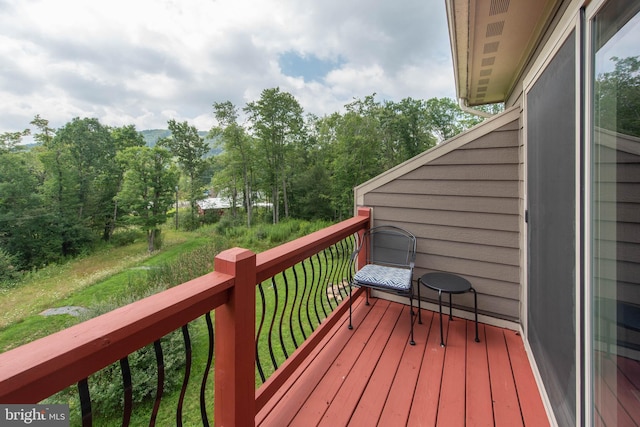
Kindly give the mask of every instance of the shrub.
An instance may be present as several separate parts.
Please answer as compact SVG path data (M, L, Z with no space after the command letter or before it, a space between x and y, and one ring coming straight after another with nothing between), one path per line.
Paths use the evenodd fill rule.
M116 362L91 375L88 380L92 406L93 417L108 418L121 414L123 407L123 384L120 363ZM132 395L134 405L155 398L157 387L157 365L154 345L151 344L130 354L128 359L132 380ZM179 389L183 380L185 361L185 350L182 332L178 330L160 338L164 368L163 394L169 394ZM82 316L83 320L99 316L112 310L163 290L163 287L153 287L140 296L136 291L122 298L108 301L92 308ZM77 405L77 388L72 386L46 399L45 403L58 404L68 404L72 406ZM196 345L193 334L190 334L192 346Z
M0 249L0 288L6 288L14 286L19 279L21 275L20 270L18 264L18 258L14 255L1 248Z
M126 246L132 244L139 239L144 238L144 233L138 229L126 229L122 230L118 230L111 236L110 241L113 246L119 247Z

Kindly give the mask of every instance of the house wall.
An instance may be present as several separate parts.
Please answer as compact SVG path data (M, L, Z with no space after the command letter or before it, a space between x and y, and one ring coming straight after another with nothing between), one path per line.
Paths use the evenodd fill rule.
M427 272L442 271L459 274L468 279L477 291L479 312L494 317L517 322L520 316L521 262L520 244L522 201L522 162L520 138L520 107L505 112L462 135L436 147L356 189L356 205L372 207L374 225L393 224L407 229L416 235L418 251L415 272L416 278ZM473 307L473 296L469 293L454 296L454 306L471 311ZM437 293L423 287L422 298L437 302Z

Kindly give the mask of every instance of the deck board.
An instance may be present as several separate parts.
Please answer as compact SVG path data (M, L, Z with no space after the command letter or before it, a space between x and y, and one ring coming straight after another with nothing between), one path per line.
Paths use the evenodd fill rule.
M356 364L367 343L376 330L385 313L389 302L383 302L374 304L368 316L366 321L353 330L353 337L349 342L349 346L344 348L328 369L320 382L302 406L291 423L292 426L308 426L308 419L314 419L316 423L321 419L336 395L350 371Z
M258 413L255 424L265 426L303 425L310 426L432 425L535 425L549 425L521 339L515 332L481 324L479 329L480 343L475 342L474 323L460 318L450 321L444 316L445 347L440 347L439 316L430 311L422 310L423 324L414 323L415 346L409 345L408 307L373 297L370 307L359 302L354 311L354 330L347 330L348 313L323 340L322 349L312 353L285 385Z
M439 329L440 322L437 314L432 312L423 312L423 323L428 316L429 321L425 323L425 334L418 339L417 344L426 343L426 347L424 355L421 369L413 399L408 425L413 425L432 426L436 424L442 377L445 351L441 351ZM444 327L444 332L446 335L448 328L448 322Z
M465 422L465 396L466 392L465 387L466 383L465 378L467 372L460 367L465 366L467 337L466 336L466 322L461 319L455 319L448 322L448 316L444 316L442 321L450 323L445 341L446 346L443 350L445 354L437 421L437 426L463 426Z
M350 419L350 425L359 426L376 425L388 396L388 392L390 389L404 353L404 347L406 343L406 337L400 333L392 333L380 359L378 363L381 367L388 366L393 367L390 369L375 369L371 376L355 410ZM400 320L403 321L402 317L406 317L407 313L405 307Z
M530 426L543 426L548 425L548 421L543 403L528 360L522 339L517 332L504 330L503 332L508 348L508 352L516 387L523 420L525 425Z
M473 360L473 366L466 368L466 426L470 427L479 426L485 426L487 421L493 418L493 408L490 394L486 392L490 387L489 369L486 345L467 345L467 360ZM467 336L475 338L475 327L473 322L467 322ZM481 344L486 342L484 325L479 325L478 334Z
M407 322L402 322L399 329L393 332L400 334L405 338L402 343L403 353L401 361L396 371L396 375L389 391L388 396L379 419L379 425L383 426L404 425L408 418L411 406L412 399L418 378L421 365L423 358L425 346L425 340L423 339L416 341L416 345L409 345L410 328ZM420 334L420 330L422 325L414 325L414 336ZM378 367L381 369L387 369L387 367Z
M390 338L389 334L385 332L394 328L399 320L401 314L408 315L408 311L404 310L396 304L392 304L387 309L378 327L367 344L364 350L367 357L361 358L345 378L343 384L335 395L334 400L341 404L330 405L323 416L319 425L327 427L334 427L337 425L347 425L353 412L357 407L361 397ZM354 408L348 411L345 408Z
M518 426L523 424L520 408L506 344L503 330L486 324L485 328L491 384L491 392L494 408L494 414L496 425L501 425Z

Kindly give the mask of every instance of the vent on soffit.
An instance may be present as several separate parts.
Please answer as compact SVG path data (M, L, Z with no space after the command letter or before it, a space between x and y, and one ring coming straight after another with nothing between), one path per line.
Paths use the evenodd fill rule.
M487 25L486 33L486 37L493 37L502 35L502 34L504 27L505 21L498 21L500 22L495 22Z
M490 66L494 65L495 61L495 57L489 57L481 59L483 60L481 64L483 67Z
M508 11L510 0L491 0L489 14L489 16L492 16L500 14L505 13Z
M492 42L490 43L485 43L484 46L483 53L486 54L498 52L499 42Z

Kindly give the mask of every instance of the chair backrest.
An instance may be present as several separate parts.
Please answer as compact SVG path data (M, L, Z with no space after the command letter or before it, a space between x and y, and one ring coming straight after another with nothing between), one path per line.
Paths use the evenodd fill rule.
M373 227L364 234L363 247L367 247L367 263L378 264L397 267L411 267L415 261L416 251L416 239L413 234L399 227L387 225Z

